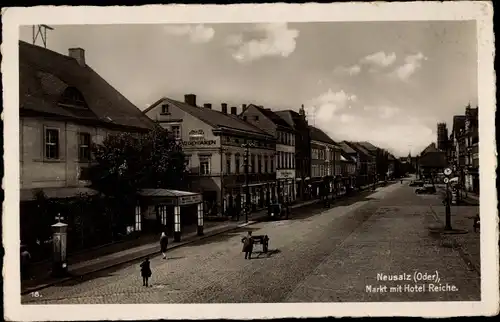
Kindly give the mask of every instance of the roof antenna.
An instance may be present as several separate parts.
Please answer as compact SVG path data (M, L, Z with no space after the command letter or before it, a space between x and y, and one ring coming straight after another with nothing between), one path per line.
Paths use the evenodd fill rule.
M47 30L53 30L55 29L47 25L41 24L43 25L33 25L32 28L32 39L33 45L36 45L36 41L40 35L41 40L45 49L47 46Z

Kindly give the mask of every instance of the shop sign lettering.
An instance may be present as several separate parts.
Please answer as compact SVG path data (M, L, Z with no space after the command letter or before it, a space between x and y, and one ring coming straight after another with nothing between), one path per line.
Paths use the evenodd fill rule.
M216 145L216 140L192 140L190 141L183 141L183 143L182 144L186 146L206 145L212 146L210 145Z
M295 172L292 170L285 171L281 170L278 170L276 175L277 177L277 179L282 179L295 178Z
M198 203L202 202L202 196L200 195L189 195L191 196L187 196L179 197L178 202L179 205L186 205Z

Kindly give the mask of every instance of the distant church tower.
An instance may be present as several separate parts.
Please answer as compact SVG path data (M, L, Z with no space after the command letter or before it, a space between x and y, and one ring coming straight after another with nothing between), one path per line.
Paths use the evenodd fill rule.
M438 123L437 126L437 149L441 151L447 151L448 139L448 131L446 123Z

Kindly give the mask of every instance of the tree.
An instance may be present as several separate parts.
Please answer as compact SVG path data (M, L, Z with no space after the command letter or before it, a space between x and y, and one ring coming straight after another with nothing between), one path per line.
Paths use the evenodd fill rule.
M388 152L382 149L377 149L376 154L376 170L377 174L381 176L381 178L385 180L385 177L388 171L388 163L389 165L388 156Z
M127 133L114 134L107 136L103 143L93 147L94 159L95 163L89 170L91 183L97 190L108 196L127 196L134 195L139 188L158 188L183 189L187 180L186 161L181 144L171 136L169 132L159 126L155 126L152 130L145 134Z
M159 126L155 126L151 131L142 134L134 133L121 133L108 135L101 144L94 145L92 149L93 153L94 163L89 170L89 178L93 187L104 195L107 212L113 226L113 233L121 233L126 226L133 225L133 212L138 201L137 191L143 188L183 189L186 185L187 181L186 160L180 144L169 132Z

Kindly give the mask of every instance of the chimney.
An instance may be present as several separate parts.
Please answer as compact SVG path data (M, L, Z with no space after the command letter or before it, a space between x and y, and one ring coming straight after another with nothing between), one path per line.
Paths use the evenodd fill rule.
M196 103L196 95L194 94L186 94L185 97L185 103L192 106L197 106Z
M67 51L69 51L68 56L76 60L80 66L84 67L86 66L85 59L85 53L84 49L80 48L71 48Z
M247 104L242 104L242 110L245 110L247 106Z
M237 115L237 107L231 107L231 114L236 115Z
M205 108L210 109L212 108L212 104L208 103L205 103L204 106Z
M221 109L222 113L227 114L227 105L226 103L222 103L221 105Z

